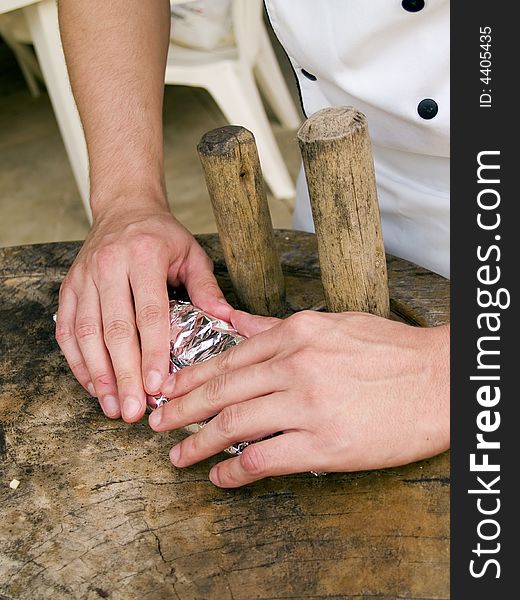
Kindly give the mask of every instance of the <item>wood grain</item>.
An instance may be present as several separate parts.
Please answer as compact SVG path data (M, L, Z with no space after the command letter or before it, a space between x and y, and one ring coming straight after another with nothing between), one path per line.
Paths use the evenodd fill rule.
M227 267L241 307L254 314L278 316L284 313L284 281L274 241L273 229L259 159L253 134L247 129L237 126L227 126L210 131L203 136L197 148L203 168Z
M222 455L181 471L173 468L166 457L170 447L185 435L180 432L156 434L143 421L132 425L106 419L97 405L74 380L54 340L53 312L56 308L59 284L80 247L76 242L0 249L0 597L19 600L60 599L169 599L196 600L305 599L394 600L399 598L429 600L449 599L449 453L400 468L316 478L309 474L268 479L240 490L218 490L207 479L208 470ZM411 321L430 326L449 320L449 285L446 280L404 261L388 257L388 270L392 304ZM275 239L287 284L287 311L324 307L315 236L289 231L276 231ZM217 235L197 236L215 262L215 272L230 301L236 302ZM7 486L14 477L21 481L17 491Z
M332 312L355 311L368 312L385 317L389 316L389 303L386 265L371 146L366 117L353 107L325 108L315 113L303 124L298 133L298 139L305 169L318 245L322 276L328 310Z

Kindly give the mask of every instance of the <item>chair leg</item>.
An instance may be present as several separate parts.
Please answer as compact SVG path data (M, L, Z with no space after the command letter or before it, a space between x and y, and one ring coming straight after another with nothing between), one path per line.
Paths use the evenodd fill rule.
M29 48L22 43L17 43L13 50L18 60L31 94L35 98L40 97L40 92L37 80L43 81L43 77L38 64L33 54Z
M29 49L11 35L8 27L4 27L2 21L2 17L0 14L0 36L13 52L23 75L32 97L35 98L39 97L40 93L35 75L39 72L34 70L37 62L32 55Z
M267 31L262 27L260 38L260 46L255 68L255 74L259 87L266 98L275 114L283 126L290 129L296 129L302 124L302 118L297 109L288 88L270 41Z
M295 188L274 136L253 77L251 72L245 69L235 68L230 65L226 71L221 70L206 87L230 123L243 126L252 131L255 137L265 180L275 198L280 199L294 198Z
M55 0L43 0L25 8L25 13L39 63L51 101L73 172L89 221L91 221L91 213L89 201L88 156L82 127L73 96L71 92L59 31L57 11Z

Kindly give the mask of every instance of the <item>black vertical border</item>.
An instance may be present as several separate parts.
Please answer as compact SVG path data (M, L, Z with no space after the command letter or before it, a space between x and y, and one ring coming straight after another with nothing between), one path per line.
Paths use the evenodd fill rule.
M452 336L451 438L452 442L451 543L451 600L496 600L520 597L520 565L516 565L518 524L516 485L520 480L516 466L520 456L520 426L518 417L520 366L520 334L516 283L520 275L520 227L519 204L520 186L514 186L520 174L520 127L519 123L520 105L515 92L519 80L520 30L511 4L500 2L451 0L451 218ZM501 278L497 287L507 288L511 294L511 305L505 310L499 309L501 323L499 349L501 401L495 409L500 412L501 426L490 438L501 441L501 449L489 452L490 460L500 462L500 511L494 516L500 525L500 536L494 541L479 540L476 527L486 517L477 511L477 495L468 494L468 490L476 488L476 473L470 472L469 455L476 450L477 416L482 407L476 402L476 392L481 383L469 380L471 375L482 374L476 370L477 340L484 333L477 328L477 315L489 309L479 309L477 302L477 270L483 263L477 259L477 245L488 246L494 243L500 246L500 262L495 262L495 252L488 263L501 268ZM491 232L480 229L477 224L477 196L482 187L477 182L477 154L489 150L500 150L500 184L493 187L500 193L500 228ZM491 27L491 80L487 86L480 79L480 27ZM495 578L498 569L490 564L481 578L470 575L469 565L472 558L478 561L476 571L483 567L486 556L500 562L500 578ZM479 541L483 548L492 549L500 542L500 552L479 557L473 552ZM491 88L492 104L490 108L480 107L480 93Z

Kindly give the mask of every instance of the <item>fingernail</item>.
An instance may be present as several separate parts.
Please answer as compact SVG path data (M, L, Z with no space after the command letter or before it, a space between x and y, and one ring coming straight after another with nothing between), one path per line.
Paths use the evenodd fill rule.
M175 388L175 383L176 379L175 375L170 375L170 376L165 382L161 390L163 394L167 397L168 397L172 396Z
M162 418L162 411L159 407L158 409L154 409L151 413L149 417L149 425L153 428L155 428L159 426L161 422Z
M211 482L215 485L219 486L220 485L220 481L217 467L213 467L210 471L209 474L209 478Z
M105 414L109 417L117 417L120 412L119 401L113 396L105 396L102 401L102 407Z
M175 466L178 461L180 457L180 445L176 445L178 446L175 446L171 449L169 454L170 460Z
M93 382L89 382L87 385L87 389L90 395L94 397L96 397L96 392L93 384L91 383Z
M123 404L123 414L126 419L132 419L141 412L141 402L135 397L130 396L124 399Z
M146 387L146 391L149 393L154 394L160 391L160 387L162 383L162 377L160 373L155 370L151 370L148 374L145 381Z

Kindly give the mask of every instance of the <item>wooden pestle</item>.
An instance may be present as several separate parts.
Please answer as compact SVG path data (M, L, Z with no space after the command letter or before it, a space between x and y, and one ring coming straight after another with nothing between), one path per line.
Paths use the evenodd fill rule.
M371 147L366 118L363 114L351 107L321 109L308 119L300 129L297 135L305 169L317 239L323 286L328 310L332 312L353 311L367 312L385 317L389 317L389 300L386 261L383 242Z
M280 316L284 313L284 280L274 240L274 235L259 159L253 134L245 128L237 126L227 126L210 131L203 136L197 148L204 171L209 194L212 204L223 252L230 277L241 307L254 314Z

